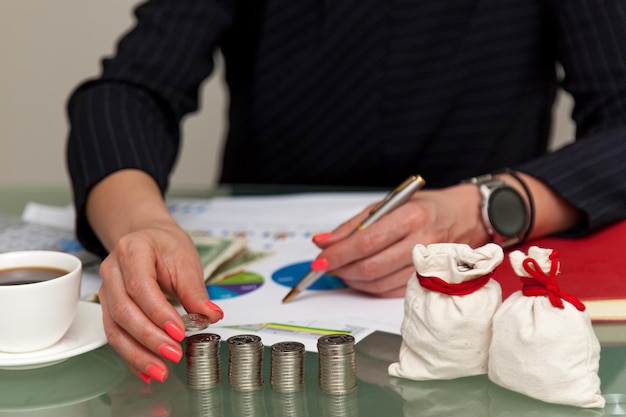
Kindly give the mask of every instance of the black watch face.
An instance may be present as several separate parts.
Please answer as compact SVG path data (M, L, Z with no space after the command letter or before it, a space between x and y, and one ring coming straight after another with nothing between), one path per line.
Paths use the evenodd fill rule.
M493 191L489 198L488 211L488 215L492 226L497 233L505 237L515 237L520 235L525 229L528 219L527 209L524 201L518 192L511 188L507 187L502 187Z

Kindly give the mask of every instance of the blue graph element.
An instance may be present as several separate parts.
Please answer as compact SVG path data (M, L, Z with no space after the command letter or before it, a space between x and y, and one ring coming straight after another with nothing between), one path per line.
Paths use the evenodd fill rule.
M272 275L273 281L286 287L292 288L310 269L311 261L288 265L275 271ZM331 275L326 274L308 288L312 290L326 290L348 288L341 279Z

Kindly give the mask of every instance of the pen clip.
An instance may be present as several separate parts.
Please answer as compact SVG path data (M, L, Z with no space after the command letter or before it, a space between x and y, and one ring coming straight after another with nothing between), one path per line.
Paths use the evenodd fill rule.
M370 210L369 215L373 214L380 209L383 205L397 194L408 186L415 181L423 181L420 176L412 175L405 180L388 193L382 201L376 206Z

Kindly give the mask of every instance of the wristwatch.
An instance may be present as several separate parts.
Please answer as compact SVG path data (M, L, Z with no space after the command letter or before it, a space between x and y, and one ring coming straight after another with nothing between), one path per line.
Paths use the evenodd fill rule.
M528 204L519 192L505 181L490 174L485 174L465 181L477 185L482 196L481 207L482 220L487 231L493 242L505 248L521 242L529 228L530 209Z

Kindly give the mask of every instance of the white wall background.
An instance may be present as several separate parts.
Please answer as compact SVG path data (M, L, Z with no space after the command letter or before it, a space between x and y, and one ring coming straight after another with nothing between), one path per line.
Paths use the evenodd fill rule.
M64 157L67 128L65 106L69 93L78 83L99 73L101 57L112 53L115 40L133 24L132 9L139 0L0 0L0 186L68 186ZM183 125L184 141L183 150L171 183L174 188L207 188L216 182L216 160L221 148L221 138L224 127L224 94L220 70L205 84L202 93L202 107L200 112L188 118ZM558 142L571 137L572 127L567 115L572 102L566 99L564 106L559 107L556 134Z
M101 58L112 53L115 41L133 24L132 8L140 1L116 0L0 0L0 186L65 186L69 184L64 161L65 143L68 129L65 107L69 94L81 81L99 74ZM221 72L217 72L203 87L201 111L186 120L183 127L185 140L182 154L171 184L180 188L206 188L215 182L216 176L216 157L220 150L221 137L224 126L224 95L221 83Z

